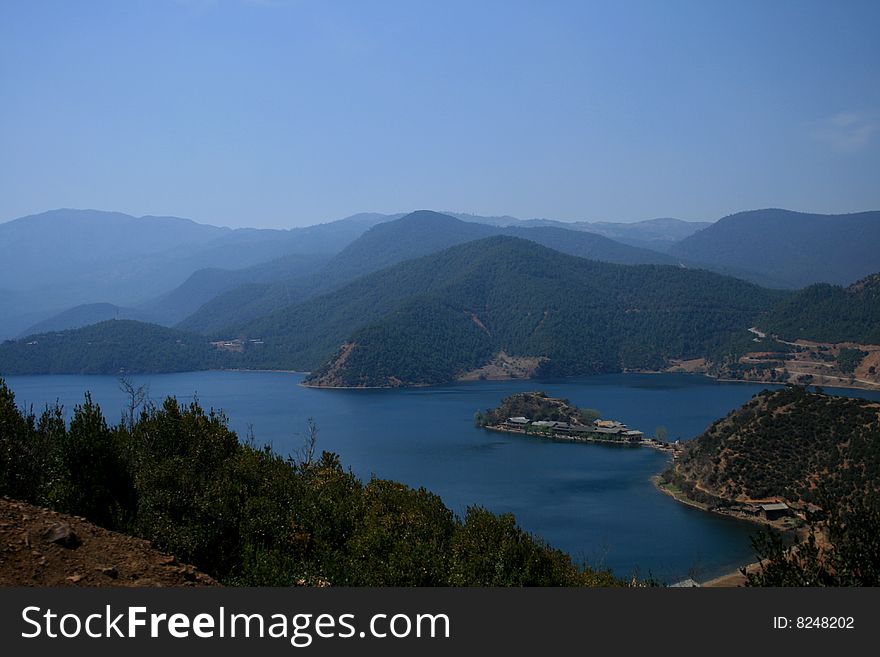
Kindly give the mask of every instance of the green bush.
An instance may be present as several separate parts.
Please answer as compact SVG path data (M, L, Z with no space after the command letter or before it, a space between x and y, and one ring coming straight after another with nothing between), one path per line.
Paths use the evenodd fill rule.
M576 567L568 556L521 530L511 515L496 516L483 509L470 508L463 523L435 494L391 481L375 479L364 485L330 453L298 462L238 439L222 413L204 411L197 401L185 406L172 397L111 428L89 396L76 408L68 429L59 407L50 407L38 418L15 407L13 394L0 379L0 493L84 517L100 525L140 536L227 584L254 586L325 585L377 586L492 585L612 585L620 583L609 574Z

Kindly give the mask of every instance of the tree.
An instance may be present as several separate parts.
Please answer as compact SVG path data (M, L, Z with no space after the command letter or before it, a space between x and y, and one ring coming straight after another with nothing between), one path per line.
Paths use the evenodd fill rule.
M860 498L852 503L833 507L831 512L819 513L813 518L809 533L805 539L791 546L787 545L777 533L765 531L752 539L756 554L761 563L758 572L746 573L746 586L880 586L880 505L876 499Z
M665 426L658 426L655 430L655 439L661 442L666 442L668 436L668 432Z
M149 395L149 385L145 384L135 387L132 379L128 376L123 374L117 378L119 389L127 396L126 413L124 419L128 424L129 429L134 426L136 412L145 405Z
M313 463L316 449L318 430L317 424L313 418L309 417L307 421L307 432L302 446L296 450L293 459L295 465L301 469L308 469Z

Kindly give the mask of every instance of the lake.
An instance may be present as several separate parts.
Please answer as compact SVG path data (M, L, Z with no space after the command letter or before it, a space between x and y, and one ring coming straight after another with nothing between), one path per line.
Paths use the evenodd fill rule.
M452 510L461 515L471 503L515 514L521 526L571 554L576 560L612 568L617 575L650 574L669 582L689 577L704 581L753 560L749 537L758 530L757 525L709 514L678 503L654 489L649 478L664 468L669 456L649 448L561 442L489 432L473 426L474 412L496 406L503 397L518 391L541 390L653 435L657 426L665 426L669 439L691 439L766 386L719 382L700 375L674 374L622 374L547 381L476 382L437 387L399 390L319 390L300 386L303 375L294 373L224 371L135 376L135 384L148 384L154 402L172 394L185 401L197 395L203 406L225 410L232 426L243 437L251 428L259 444L268 443L285 456L302 445L308 418L313 417L319 427L318 450L334 451L360 478L379 477L397 480L438 493ZM89 389L110 422L118 420L126 400L113 376L14 376L7 379L20 405L33 405L36 410L56 400L63 404L67 415ZM880 392L825 390L880 400Z

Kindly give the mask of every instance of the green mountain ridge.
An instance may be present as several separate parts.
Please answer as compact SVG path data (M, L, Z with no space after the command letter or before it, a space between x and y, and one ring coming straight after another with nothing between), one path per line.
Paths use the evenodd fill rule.
M375 225L312 274L306 274L298 278L280 281L264 281L261 287L250 285L241 289L232 289L214 298L177 325L179 329L218 336L285 305L304 301L310 297L331 291L364 275L457 245L495 235L506 235L520 237L571 255L620 264L679 264L678 259L656 252L619 243L604 237L586 232L555 227L540 227L530 228L498 226L460 220L445 214L422 210L394 220Z
M856 342L866 344L880 344L880 272L863 279L845 288L828 284L816 284L808 287L783 300L766 316L761 319L760 328L766 332L787 340L806 339L824 342Z
M660 369L672 358L703 357L726 349L782 294L710 272L655 265L626 266L595 262L562 254L518 238L494 237L462 245L376 274L367 286L356 285L274 316L273 323L255 323L244 332L258 331L267 346L285 340L326 347L336 338L337 355L313 374L311 382L319 385L356 386L420 385L446 382L489 361L496 353L547 358L536 373L543 376L566 376L618 371L629 368ZM343 335L344 322L319 323L318 335L310 334L309 324L324 311L335 318L350 314L360 319L361 327ZM313 369L314 350L299 369ZM393 301L381 291L393 289L401 293Z

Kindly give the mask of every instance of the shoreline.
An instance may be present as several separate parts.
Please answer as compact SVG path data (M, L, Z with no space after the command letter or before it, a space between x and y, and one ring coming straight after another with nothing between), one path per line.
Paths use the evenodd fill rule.
M253 372L262 373L286 373L307 375L311 373L310 371L304 371L284 369L268 369L234 368L218 368L205 371L226 372Z
M660 483L660 472L650 478L656 490L672 498L679 503L695 508L704 512L752 523L761 527L772 529L784 534L800 534L802 527L786 527L776 521L770 521L760 516L729 512L697 501L692 499L679 489L668 484ZM699 587L719 588L742 587L746 581L746 577L742 571L750 573L758 571L762 562L754 561L742 565L735 570L699 583Z
M425 383L394 386L389 385L379 386L332 386L301 382L297 385L308 388L332 390L393 390L438 387L459 384L471 384L483 381L500 382L511 381L545 381L539 377L515 378L497 378L493 377L477 381L457 379L443 383L429 384ZM771 386L786 386L787 382L778 382L720 377L704 372L693 372L670 370L660 371L652 370L600 373L558 378L551 379L555 382L562 382L594 376L605 376L617 374L628 375L657 375L674 374L700 376L722 383L734 383ZM309 375L310 371L264 368L211 368L202 370L165 371L157 372L130 372L134 376L146 376L206 372L281 373ZM870 392L880 392L880 385L867 384L819 383L809 383L808 386L846 390L860 390ZM40 373L20 373L6 374L6 376L118 376L120 372L95 372L86 374L82 372L42 372Z
M501 382L512 381L541 381L541 377L525 377L521 378L503 377L488 377L480 380L469 380L455 379L444 383L420 384L411 384L395 386L388 385L378 386L336 386L302 383L298 384L304 387L319 389L336 390L396 390L408 388L423 388L447 386L462 383L473 383L481 381ZM557 380L564 382L568 379L579 379L592 376L604 376L616 374L629 375L654 375L677 374L700 376L722 383L734 383L771 386L784 386L790 383L758 380L740 379L721 377L705 372L692 372L677 370L628 370L630 371L612 372L564 377ZM867 384L819 383L810 383L807 387L812 386L848 390L862 390L872 392L880 392L880 385ZM289 370L261 370L231 369L225 371L286 371L304 374L309 372L297 372Z
M798 527L787 527L782 522L768 520L762 516L730 511L726 510L722 507L713 507L692 499L679 489L668 484L660 483L661 472L651 477L651 482L657 490L671 497L678 502L706 512L751 523L759 526L771 528L784 533L798 531Z
M670 444L660 444L647 440L643 440L635 442L621 440L597 438L585 436L576 436L554 433L547 433L529 432L522 430L507 428L497 425L489 425L478 428L501 433L548 439L563 442L588 443L610 445L629 448L648 447L674 456L676 449Z

